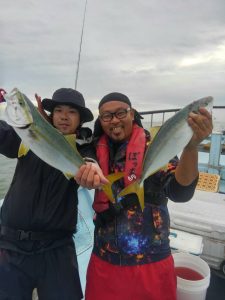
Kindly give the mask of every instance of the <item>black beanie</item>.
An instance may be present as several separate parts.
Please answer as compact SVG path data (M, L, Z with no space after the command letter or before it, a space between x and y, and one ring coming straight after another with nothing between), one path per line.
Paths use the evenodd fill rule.
M131 107L132 107L131 103L128 97L125 95L121 93L117 92L113 92L104 96L101 100L98 106L98 109L105 103L112 101L116 101L123 102L127 104ZM94 125L94 130L93 135L96 137L98 137L102 135L104 131L103 130L100 122L99 117L98 117ZM137 125L141 127L143 127L141 120L143 118L134 108L134 120Z
M110 93L104 96L101 100L98 107L99 108L105 103L112 101L116 101L123 102L127 104L131 107L131 103L128 97L125 95L121 93L117 92L113 92L111 93Z

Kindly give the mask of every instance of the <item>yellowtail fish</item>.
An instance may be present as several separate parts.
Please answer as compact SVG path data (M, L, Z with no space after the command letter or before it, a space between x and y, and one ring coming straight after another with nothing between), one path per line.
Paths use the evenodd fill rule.
M29 99L16 88L10 93L3 96L5 97L6 103L0 103L0 117L12 126L21 139L23 144L32 151L40 158L47 163L57 169L63 172L67 178L74 177L80 166L85 163L79 152L78 152L74 141L74 146L67 140L65 136L44 119L37 109Z
M213 98L209 96L195 101L185 107L179 111L172 117L163 124L151 143L149 145L146 151L145 156L143 162L142 173L141 178L128 186L121 191L118 196L120 197L132 193L136 193L139 199L140 205L143 211L144 207L144 193L143 184L145 179L150 176L156 172L164 166L174 157L179 154L188 143L192 137L193 133L192 128L187 124L187 119L190 112L198 112L200 107L204 107L208 109L212 109L213 103Z

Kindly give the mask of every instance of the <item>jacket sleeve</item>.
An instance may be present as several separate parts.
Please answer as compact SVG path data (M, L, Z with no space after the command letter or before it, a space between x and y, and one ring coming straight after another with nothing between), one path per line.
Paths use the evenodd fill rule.
M176 167L179 163L179 161L177 157L176 157L170 161L168 166L169 166L167 171L163 180L163 186L164 192L169 199L175 202L186 202L190 200L193 196L198 181L198 177L189 185L188 186L184 186L178 183L175 177L175 171Z
M180 185L177 181L174 174L167 178L166 185L165 183L164 188L165 192L169 199L175 202L186 202L190 200L193 197L198 180L198 176L190 185L186 186Z
M10 158L17 158L18 156L18 152L21 141L21 140L12 127L7 124L6 122L2 121L0 121L0 153Z
M148 198L151 198L151 202L153 202L153 199L156 198L155 202L159 204L159 203L163 203L162 200L169 199L175 202L186 202L190 200L193 196L198 180L198 176L190 185L186 186L180 185L177 181L175 177L175 171L179 161L177 157L173 158L165 168L159 171L146 179L145 186L145 193Z

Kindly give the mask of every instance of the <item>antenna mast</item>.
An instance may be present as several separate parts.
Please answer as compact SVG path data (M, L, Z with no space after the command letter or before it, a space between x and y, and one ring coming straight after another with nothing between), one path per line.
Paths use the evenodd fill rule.
M77 84L79 71L80 59L82 46L83 36L84 30L85 20L86 14L87 0L85 1L85 5L83 19L82 29L81 36L79 49L78 58L77 67L75 81L75 89L77 89Z

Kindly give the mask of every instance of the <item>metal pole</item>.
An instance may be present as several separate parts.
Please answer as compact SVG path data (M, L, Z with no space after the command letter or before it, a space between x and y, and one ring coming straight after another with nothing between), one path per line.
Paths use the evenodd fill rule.
M81 35L79 50L78 57L77 67L75 81L75 89L77 89L77 84L79 71L80 59L82 46L83 36L84 30L85 20L86 14L87 0L85 2L85 6L83 18L82 30Z

